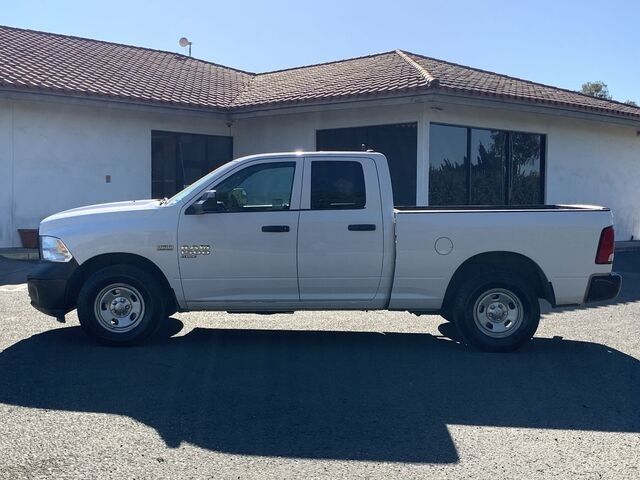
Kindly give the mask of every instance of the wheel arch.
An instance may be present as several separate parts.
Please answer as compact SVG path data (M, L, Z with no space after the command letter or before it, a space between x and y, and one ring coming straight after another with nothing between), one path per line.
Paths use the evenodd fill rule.
M67 289L67 304L76 306L79 293L82 286L91 274L105 267L115 265L134 265L144 270L158 280L164 289L168 294L168 299L171 304L167 307L172 311L177 310L178 306L174 290L171 287L167 278L157 265L150 260L140 255L128 253L108 253L95 256L87 260L80 265L74 273L69 281Z
M447 312L453 304L455 294L466 278L479 272L491 269L519 274L532 285L538 298L546 299L551 305L555 305L555 297L553 288L540 266L530 258L522 254L506 251L493 251L478 254L467 259L457 268L448 285L443 301L442 310Z

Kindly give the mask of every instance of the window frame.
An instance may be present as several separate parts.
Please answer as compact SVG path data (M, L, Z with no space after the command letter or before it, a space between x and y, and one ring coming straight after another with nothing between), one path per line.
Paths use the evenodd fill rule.
M505 134L505 157L506 161L505 170L505 192L506 202L502 205L491 205L494 206L526 206L524 205L514 205L509 203L511 195L512 167L512 134L536 135L540 137L540 180L539 184L542 200L542 205L546 205L547 194L546 190L547 148L547 134L538 132L519 130L511 130L482 126L465 125L442 122L429 122L429 161L427 167L429 178L429 192L431 189L430 177L431 165L431 127L435 125L445 127L461 128L466 130L466 148L464 165L466 173L466 199L467 203L462 206L479 206L481 205L471 204L471 151L472 130L498 131Z

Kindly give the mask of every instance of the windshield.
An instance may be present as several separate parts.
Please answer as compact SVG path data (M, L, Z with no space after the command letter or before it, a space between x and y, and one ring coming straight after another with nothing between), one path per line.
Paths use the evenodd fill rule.
M162 202L166 205L175 205L193 193L205 188L206 185L211 182L214 177L224 174L227 171L235 167L237 162L237 160L223 165L206 175L177 193L165 202Z

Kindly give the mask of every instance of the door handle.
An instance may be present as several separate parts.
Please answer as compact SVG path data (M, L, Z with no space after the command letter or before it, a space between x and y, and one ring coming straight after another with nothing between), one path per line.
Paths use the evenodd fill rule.
M374 224L352 224L348 226L348 230L351 231L375 231L376 229L376 225Z
M285 232L289 232L291 228L287 225L269 225L267 226L262 226L262 229L261 227L262 232L272 233Z

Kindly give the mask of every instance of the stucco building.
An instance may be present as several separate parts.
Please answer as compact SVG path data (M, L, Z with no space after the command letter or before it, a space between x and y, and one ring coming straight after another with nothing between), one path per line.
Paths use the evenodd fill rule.
M36 228L40 220L53 212L87 204L131 199L170 196L205 173L230 159L253 153L298 150L350 150L371 147L389 157L396 205L587 203L608 205L614 212L619 240L640 236L640 108L398 50L375 55L267 73L255 74L168 52L0 26L0 248L20 245L17 229Z

